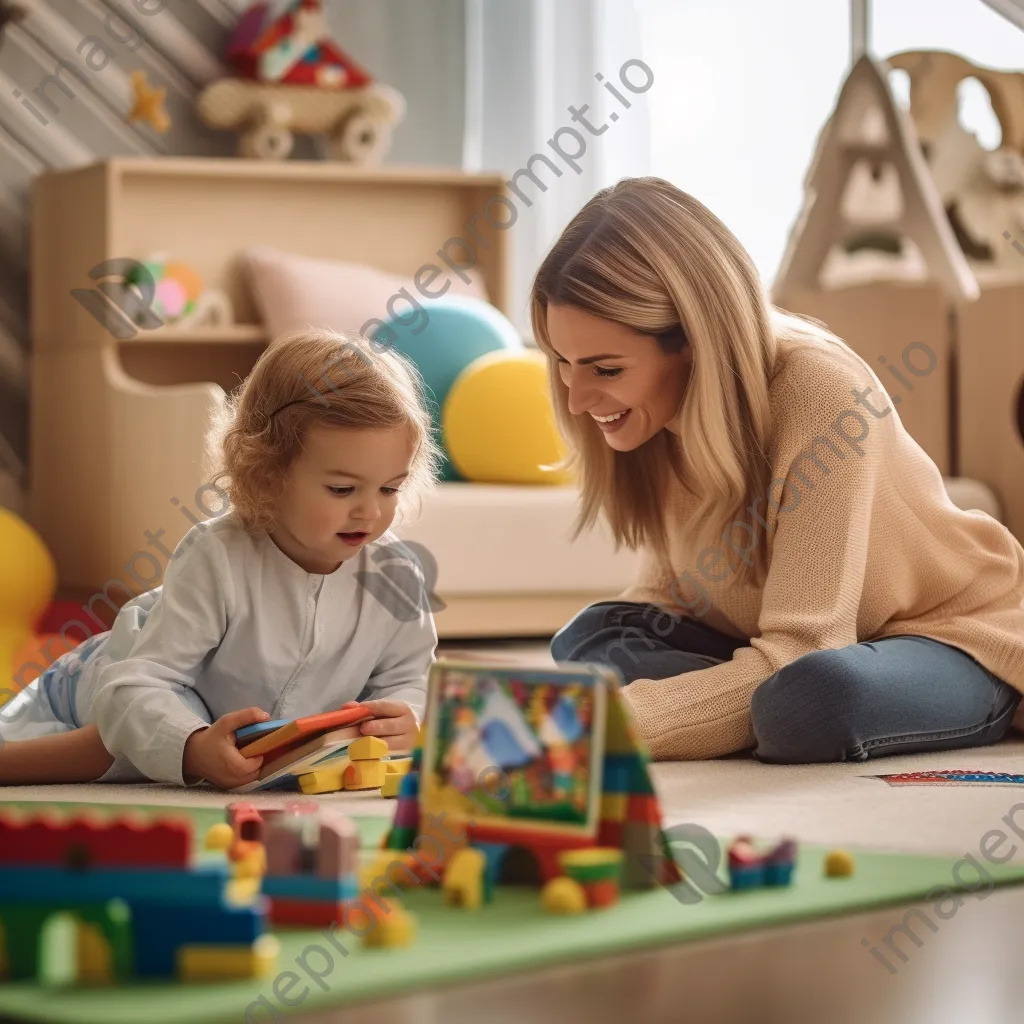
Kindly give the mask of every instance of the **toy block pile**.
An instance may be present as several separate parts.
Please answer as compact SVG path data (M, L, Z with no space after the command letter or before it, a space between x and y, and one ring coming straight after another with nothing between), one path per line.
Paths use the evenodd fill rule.
M337 792L341 790L359 790L383 788L390 773L402 771L399 762L389 761L389 743L380 737L362 735L360 725L374 717L369 710L357 702L348 702L337 710L293 720L276 720L245 727L235 733L237 747L247 756L260 756L264 758L257 781L239 787L233 792L242 793L266 790L298 790L307 795Z
M791 839L785 839L766 851L759 851L749 836L740 836L729 846L728 861L731 889L736 890L754 889L764 886L788 886L791 882L797 854L797 843Z
M108 822L83 814L64 821L45 814L21 820L0 813L0 971L9 980L39 978L53 982L114 983L136 978L176 978L186 981L266 977L275 971L280 945L267 931L266 902L255 892L231 892L231 870L223 860L197 864L192 857L192 824L188 820L160 819L145 824L122 817Z

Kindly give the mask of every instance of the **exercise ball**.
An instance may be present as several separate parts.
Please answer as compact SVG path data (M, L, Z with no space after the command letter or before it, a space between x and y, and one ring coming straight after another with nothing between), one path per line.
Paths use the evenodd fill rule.
M479 357L494 351L523 351L525 345L514 325L496 307L485 301L470 297L448 295L421 303L421 311L389 319L372 333L373 339L407 356L419 370L426 386L426 396L434 427L443 446L440 416L452 385L463 370ZM441 473L444 480L462 480L447 451Z
M57 586L57 572L55 562L39 535L21 518L9 510L0 508L0 563L3 567L0 577L0 705L9 699L17 655L32 638L35 625L50 604Z
M557 463L565 457L567 449L558 432L549 392L547 358L535 348L518 351L496 351L480 357L464 369L452 385L442 411L442 429L446 448L457 470L465 479L476 482L561 485L571 482L573 476L566 470L543 470L541 466Z

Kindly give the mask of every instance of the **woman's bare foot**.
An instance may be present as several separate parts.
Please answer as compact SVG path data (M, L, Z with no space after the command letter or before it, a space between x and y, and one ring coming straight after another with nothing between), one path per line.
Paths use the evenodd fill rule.
M24 740L5 742L0 749L0 785L11 785L90 782L101 778L116 760L105 748L95 725L91 724L70 732Z

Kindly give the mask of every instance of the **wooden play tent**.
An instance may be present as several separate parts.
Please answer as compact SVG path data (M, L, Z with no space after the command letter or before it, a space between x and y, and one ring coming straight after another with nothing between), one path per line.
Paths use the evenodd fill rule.
M856 61L820 138L805 181L806 195L773 287L773 299L779 306L823 321L867 361L887 390L905 427L938 466L950 488L975 486L979 507L1001 517L1019 538L1024 538L1024 396L1024 347L1019 342L1024 326L1024 97L1024 75L979 69L955 54L914 52L898 54L884 62L863 55ZM1003 128L1003 145L991 153L958 123L957 86L965 77L977 77L988 90ZM908 72L912 105L906 111L897 103L889 78L893 69Z

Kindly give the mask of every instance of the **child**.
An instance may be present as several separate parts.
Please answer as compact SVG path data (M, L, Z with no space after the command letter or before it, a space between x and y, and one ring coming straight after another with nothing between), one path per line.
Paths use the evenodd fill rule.
M308 330L270 345L237 393L227 401L209 436L210 449L231 502L227 512L190 529L170 558L163 585L130 601L121 609L111 631L92 637L61 658L0 711L0 783L155 780L187 785L203 780L227 790L257 779L262 757L247 757L234 746L234 730L255 722L316 714L359 698L378 716L361 727L398 750L414 746L437 636L424 587L409 597L412 612L394 613L393 585L383 574L397 561L421 578L421 566L389 530L397 514L416 506L433 486L441 460L415 368L391 351L369 353L365 340Z

